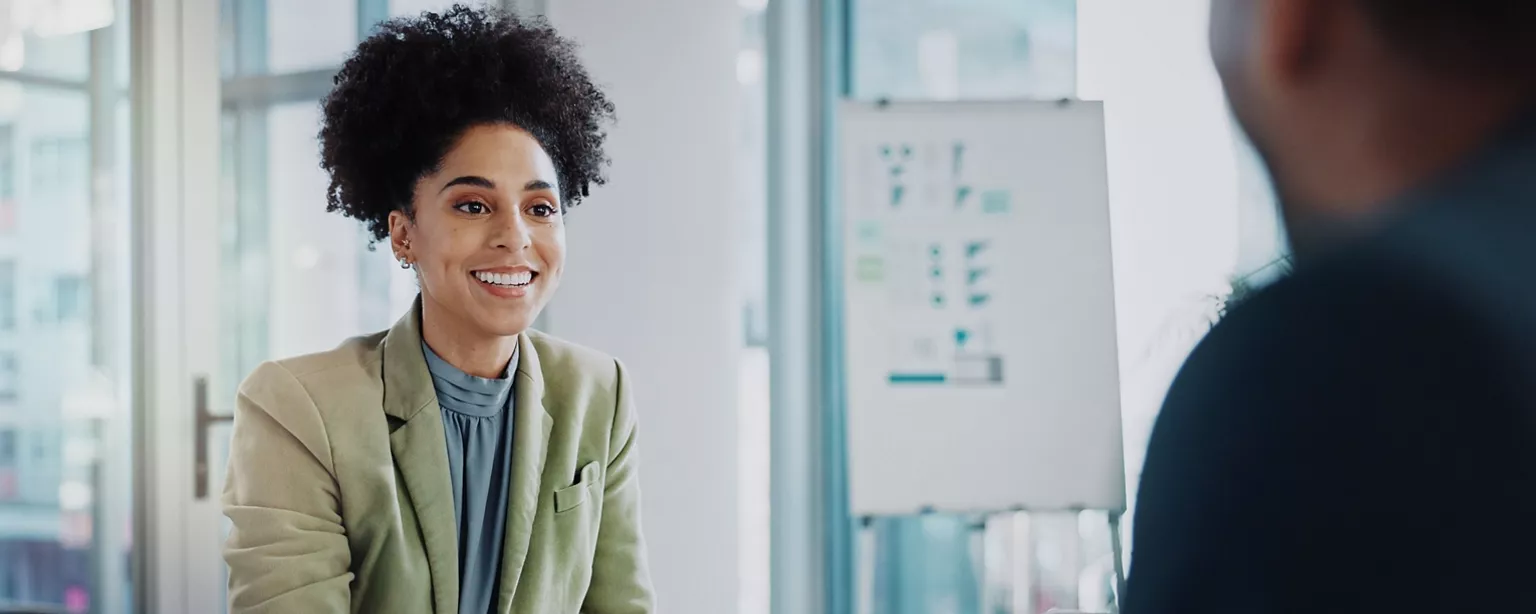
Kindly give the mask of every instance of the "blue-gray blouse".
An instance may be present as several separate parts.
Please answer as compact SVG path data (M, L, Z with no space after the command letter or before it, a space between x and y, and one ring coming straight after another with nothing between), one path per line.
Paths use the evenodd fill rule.
M513 381L518 359L515 351L503 378L487 379L467 374L439 357L424 342L422 348L432 377L445 431L453 500L457 519L460 577L459 612L463 614L492 613L495 607L499 584L508 501L513 421Z

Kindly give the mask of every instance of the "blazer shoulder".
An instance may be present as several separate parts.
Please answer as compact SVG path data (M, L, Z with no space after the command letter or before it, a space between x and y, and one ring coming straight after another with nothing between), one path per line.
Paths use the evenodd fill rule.
M546 379L589 388L599 388L612 391L619 384L621 364L619 360L607 353L594 349L538 331L531 330L527 333L537 353L540 367Z
M304 394L312 399L328 396L328 391L353 390L358 386L378 382L381 376L379 370L384 332L350 338L331 350L264 362L252 371L240 386L240 394L254 398L276 395Z

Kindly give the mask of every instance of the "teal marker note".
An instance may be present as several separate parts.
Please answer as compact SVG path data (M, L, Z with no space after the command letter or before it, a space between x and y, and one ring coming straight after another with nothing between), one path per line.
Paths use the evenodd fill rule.
M873 222L868 221L859 223L858 232L858 237L861 241L870 242L878 242L881 237L881 228L878 222Z
M968 186L961 186L956 189L955 196L955 206L958 208L964 205L967 198L972 192L972 188Z
M871 256L860 256L856 263L856 277L859 282L876 283L883 281L884 277L884 263L882 258Z
M888 381L892 384L942 384L946 382L947 378L946 374L940 373L905 373L893 372L888 374Z
M1011 207L1011 194L1005 190L990 190L983 193L981 197L982 209L984 213L993 214L1005 214L1009 212Z

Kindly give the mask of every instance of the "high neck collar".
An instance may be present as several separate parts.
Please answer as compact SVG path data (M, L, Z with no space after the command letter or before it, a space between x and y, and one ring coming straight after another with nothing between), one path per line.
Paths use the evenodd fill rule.
M516 347L502 378L490 379L472 375L453 365L436 354L424 341L422 349L439 403L443 410L478 417L489 417L497 414L507 407L513 386L513 375L516 371L518 355Z

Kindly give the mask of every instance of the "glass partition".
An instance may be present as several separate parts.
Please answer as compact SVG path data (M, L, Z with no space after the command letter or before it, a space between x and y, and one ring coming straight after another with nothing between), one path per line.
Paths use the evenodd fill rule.
M131 608L132 508L130 326L129 172L126 70L127 2L39 3L0 26L0 610L125 613Z

